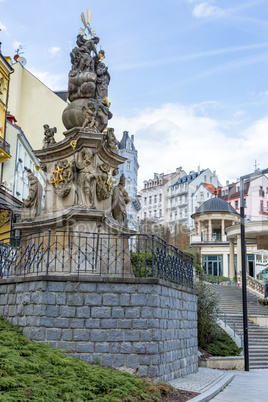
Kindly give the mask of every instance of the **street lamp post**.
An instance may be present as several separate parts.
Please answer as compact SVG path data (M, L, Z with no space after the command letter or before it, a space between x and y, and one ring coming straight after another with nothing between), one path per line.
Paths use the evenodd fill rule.
M265 169L256 171L256 172L240 177L240 219L241 241L241 252L242 274L242 288L243 310L243 323L244 345L244 355L245 371L249 371L249 360L248 339L248 325L247 302L247 294L246 277L247 273L246 260L246 250L245 231L245 227L244 194L244 186L245 180L259 176L263 174L268 173L268 168Z

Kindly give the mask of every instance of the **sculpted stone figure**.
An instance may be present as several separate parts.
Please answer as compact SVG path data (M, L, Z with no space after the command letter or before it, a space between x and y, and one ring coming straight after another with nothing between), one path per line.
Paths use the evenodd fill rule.
M22 217L21 215L22 220L30 220L41 214L43 189L38 179L29 168L27 171L27 177L30 183L29 190L29 194L27 198L23 201L22 208Z
M74 164L73 162L69 162L67 159L63 159L57 163L57 165L61 173L61 180L56 184L58 185L54 186L56 194L62 197L67 197L70 192L74 182Z
M121 226L127 227L127 215L126 204L128 204L130 200L127 192L125 189L125 178L124 174L122 174L119 179L119 183L114 189L112 197L112 214L113 218L119 222Z
M89 105L87 111L84 107L83 109L85 113L85 119L83 123L82 128L84 128L85 131L92 132L99 132L96 122L96 113L93 104Z
M105 53L102 49L99 53L100 59L101 61L97 61L96 66L97 81L96 84L96 98L104 100L107 106L109 107L110 105L107 98L108 94L108 87L110 80L110 75L108 71L108 69L102 61L104 57Z
M105 140L107 145L113 152L118 153L118 141L114 133L114 129L112 128L108 128L107 131Z
M78 172L78 194L79 204L85 207L90 208L95 208L94 203L94 197L92 188L93 182L96 178L92 166L91 167L92 151L85 148L82 152L83 161L79 162L76 162L76 168Z
M112 184L109 179L110 179L110 165L105 163L103 163L98 166L97 172L96 193L98 200L100 201L108 199L110 197Z
M71 103L64 109L62 117L63 122L67 130L77 127L81 127L85 128L85 115L84 108L88 109L88 103L93 104L95 111L95 117L96 121L94 122L95 130L92 130L92 123L90 122L91 128L87 131L96 132L102 132L107 127L108 121L113 116L109 109L110 103L108 100L108 87L110 80L110 75L107 67L103 62L106 53L103 50L97 51L97 46L99 42L99 38L90 30L90 37L84 35L86 30L82 29L77 37L76 46L70 53L72 66L69 73L68 92L68 98Z
M56 127L52 128L49 128L49 125L46 124L42 127L44 127L44 134L43 149L47 148L56 143L54 136L57 131L57 129Z

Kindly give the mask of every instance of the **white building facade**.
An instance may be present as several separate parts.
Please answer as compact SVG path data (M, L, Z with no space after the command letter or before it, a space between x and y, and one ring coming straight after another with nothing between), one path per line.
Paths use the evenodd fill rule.
M137 181L139 165L138 162L138 153L135 147L134 142L134 135L129 136L128 132L124 130L122 140L118 144L118 153L127 159L124 164L119 166L119 172L118 177L124 173L126 181L125 188L129 195L130 201L127 205L127 214L128 226L130 229L137 230L138 228L138 219L137 215L141 207L140 202L137 196Z
M209 169L202 170L198 169L198 171L192 171L188 174L180 175L174 183L168 186L167 193L167 217L166 222L171 225L177 222L193 230L194 226L194 222L191 216L194 213L201 203L212 197L212 192L205 186L198 187L202 184L205 183L217 188L221 185L217 177L216 172L213 172Z
M39 166L39 161L34 154L31 146L22 130L16 125L16 121L13 116L9 116L8 121L7 119L6 133L13 157L8 161L3 164L2 181L9 193L21 201L24 201L27 197L29 193L29 184L27 176L27 169L31 169L41 184L44 189L45 185L46 175L41 169L39 171L35 170L35 166Z

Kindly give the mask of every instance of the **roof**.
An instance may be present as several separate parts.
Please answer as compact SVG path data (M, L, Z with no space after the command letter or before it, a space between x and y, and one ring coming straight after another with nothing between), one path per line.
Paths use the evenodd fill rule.
M121 140L118 144L118 149L127 149L127 140L130 139L128 131L124 131L123 134L123 136ZM133 141L131 141L131 150L134 151L135 151L135 147L134 146Z
M211 184L206 183L202 182L201 184L203 184L211 193L215 194L215 190L216 190L216 194L218 194L220 189L222 188L220 187L216 188Z
M217 197L213 197L208 200L202 204L201 204L197 210L194 215L201 213L214 212L219 212L232 213L237 214L236 210L228 203L222 199Z

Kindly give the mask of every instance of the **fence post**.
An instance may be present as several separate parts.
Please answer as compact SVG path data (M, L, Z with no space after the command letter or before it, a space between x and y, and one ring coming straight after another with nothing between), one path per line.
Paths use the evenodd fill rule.
M49 229L48 234L48 240L47 255L46 271L46 274L48 275L49 266L50 250L51 234L51 229Z
M152 235L152 277L154 277L154 239L155 235L153 233Z

